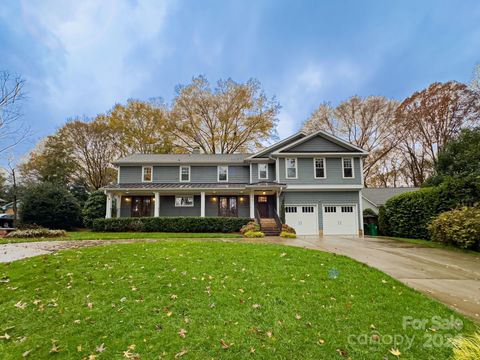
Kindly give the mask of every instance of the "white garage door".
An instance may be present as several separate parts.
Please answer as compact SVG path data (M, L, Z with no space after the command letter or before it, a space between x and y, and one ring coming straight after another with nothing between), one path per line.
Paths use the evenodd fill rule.
M318 210L316 205L285 205L285 219L287 224L295 229L298 235L318 235Z
M358 235L357 222L357 216L356 205L323 205L323 230L324 235Z

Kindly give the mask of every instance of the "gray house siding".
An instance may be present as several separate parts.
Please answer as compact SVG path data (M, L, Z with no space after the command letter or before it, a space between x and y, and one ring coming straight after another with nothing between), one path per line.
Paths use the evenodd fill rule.
M359 210L359 191L326 191L324 192L286 192L282 193L285 206L292 205L297 205L307 204L318 205L319 229L323 229L322 205L335 204L356 204L357 206L358 220L359 228L362 228L363 220Z
M175 196L160 196L160 216L168 217L175 216L201 216L200 203L200 196L194 196L194 207L175 207Z
M286 152L347 152L352 150L337 144L328 140L327 140L320 136L315 137L310 139L300 144L285 151Z
M191 166L190 183L217 183L217 166ZM153 182L158 183L179 183L179 166L153 166ZM119 166L120 176L120 183L142 183L142 166ZM228 182L235 183L248 183L250 179L249 172L249 165L243 166L229 166Z
M285 143L275 145L265 153L263 153L259 156L254 156L257 157L268 158L271 154L273 152L279 150L279 149L288 145L289 144L285 142ZM301 138L305 137L305 135L300 133L297 134L289 140L292 142L299 140Z
M252 163L252 182L255 183L260 181L274 181L275 179L275 163L269 163L268 166L268 179L266 180L265 179L259 180L258 177L258 164L256 163Z
M280 182L288 184L315 185L361 185L360 157L354 158L354 179L344 179L342 176L342 158L326 158L326 179L315 179L314 174L314 169L313 158L303 158L297 157L297 179L287 179L285 171L285 158L280 158L279 161L280 167L279 172L280 178Z

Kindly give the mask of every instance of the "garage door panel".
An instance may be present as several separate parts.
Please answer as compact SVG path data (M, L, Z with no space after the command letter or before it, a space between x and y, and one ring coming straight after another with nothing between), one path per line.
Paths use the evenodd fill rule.
M318 235L318 207L315 205L285 205L285 219L287 224L295 229L298 235Z
M357 224L356 215L357 217L356 205L333 205L323 205L323 229L324 235L357 235Z

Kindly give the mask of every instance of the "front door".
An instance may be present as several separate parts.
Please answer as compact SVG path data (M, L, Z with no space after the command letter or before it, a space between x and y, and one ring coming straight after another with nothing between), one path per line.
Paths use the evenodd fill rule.
M152 216L152 197L148 196L134 196L133 198L132 196L131 215L133 217L147 217Z
M260 218L269 218L269 208L268 197L266 196L258 196L257 199L257 207Z
M220 196L219 199L219 216L224 217L237 217L238 215L237 197L235 196Z

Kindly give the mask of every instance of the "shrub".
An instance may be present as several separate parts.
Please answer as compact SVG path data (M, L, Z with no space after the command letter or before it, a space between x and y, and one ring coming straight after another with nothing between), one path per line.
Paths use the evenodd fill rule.
M465 249L480 250L480 208L468 207L465 207L453 210L442 213L435 218L430 225L429 228L432 240L449 244Z
M259 231L249 231L245 233L244 232L244 237L249 238L261 238L265 236L263 232Z
M85 226L89 228L93 226L93 220L99 218L105 218L106 212L106 196L103 191L99 190L98 191L92 192L89 196L83 208L82 212L83 222Z
M386 209L383 205L379 207L378 220L378 230L380 235L391 235L389 227L388 217L387 219L386 214Z
M282 224L282 232L290 233L292 234L296 234L296 232L294 228L286 224Z
M455 178L447 178L440 186L424 188L417 191L402 194L394 197L388 200L385 206L385 214L378 217L384 221L388 218L387 235L402 237L430 239L430 234L428 228L429 224L437 214L464 205L472 205L480 200L480 178L476 177L466 177L461 179Z
M20 215L21 222L25 224L36 224L46 228L63 229L68 229L78 225L80 221L80 209L78 204L74 197L64 188L47 183L32 186L25 188L24 192L21 198Z
M66 237L68 234L63 230L53 230L42 228L36 228L38 229L19 230L13 231L6 235L7 238L45 238Z
M477 332L470 337L462 337L456 338L452 340L453 348L453 360L476 360L480 359L480 333Z
M281 237L288 238L297 238L296 233L288 232L286 231L282 231L280 235Z
M243 234L249 231L260 231L260 225L255 221L251 221L245 225L240 229L240 233Z
M378 216L374 211L373 209L369 208L363 210L363 217L372 217L376 218Z
M93 220L93 231L116 232L136 231L149 232L221 232L226 233L237 232L245 225L251 221L251 218L233 217L145 217L141 218L116 218L106 219L102 218Z

